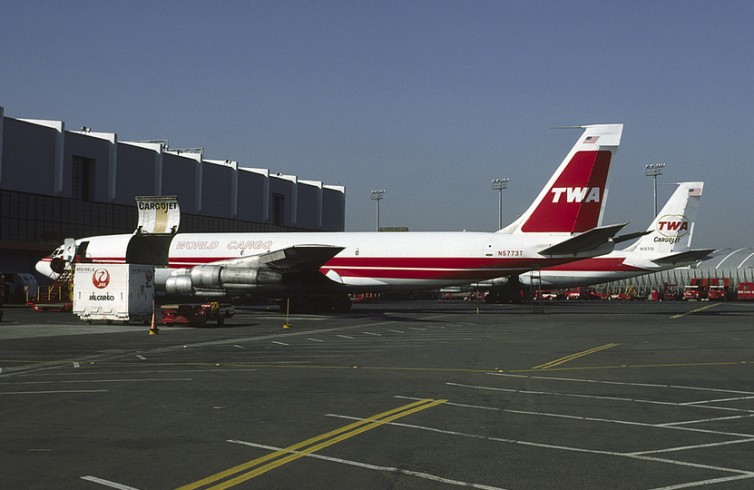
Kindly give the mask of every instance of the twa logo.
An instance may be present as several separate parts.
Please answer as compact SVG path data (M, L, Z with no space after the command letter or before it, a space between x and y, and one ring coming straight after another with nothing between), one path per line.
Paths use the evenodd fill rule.
M689 232L690 226L688 219L682 215L665 215L658 220L657 227L657 233L666 237L681 237L685 235Z
M99 289L104 289L109 285L110 281L110 276L109 272L105 269L98 269L93 272L92 278L92 282L95 287Z
M549 191L553 193L552 203L559 203L564 196L566 203L579 203L600 202L600 188L596 187L554 187Z

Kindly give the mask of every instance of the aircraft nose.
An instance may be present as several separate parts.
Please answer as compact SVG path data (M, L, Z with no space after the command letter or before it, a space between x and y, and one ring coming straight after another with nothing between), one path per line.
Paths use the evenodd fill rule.
M54 280L60 275L53 271L51 265L51 257L45 257L36 263L35 268L39 273Z

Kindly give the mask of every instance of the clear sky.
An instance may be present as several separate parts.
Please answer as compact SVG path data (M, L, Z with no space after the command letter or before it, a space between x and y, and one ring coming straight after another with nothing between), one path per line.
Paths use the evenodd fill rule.
M720 248L754 246L754 154L754 1L590 1L380 0L314 1L64 1L4 0L0 9L0 103L8 117L63 120L68 130L86 126L96 131L116 132L121 140L167 139L173 148L204 147L206 158L239 160L239 164L346 186L346 231L372 230L375 226L375 203L368 198L371 189L386 189L381 206L381 224L420 230L495 230L498 222L498 195L490 186L492 178L511 178L504 196L504 221L508 223L525 210L578 137L578 131L550 129L555 126L624 122L623 141L612 171L605 223L631 221L628 231L646 229L652 217L652 180L644 175L645 163L666 162L658 191L659 208L673 191L672 181L703 180L705 184L693 245Z

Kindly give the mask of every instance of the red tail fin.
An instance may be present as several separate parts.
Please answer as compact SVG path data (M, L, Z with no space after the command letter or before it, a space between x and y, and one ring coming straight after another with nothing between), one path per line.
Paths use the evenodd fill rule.
M586 130L571 150L527 212L503 231L509 232L580 233L599 226L607 194L607 186L610 164L620 142L622 128L621 124L582 126Z

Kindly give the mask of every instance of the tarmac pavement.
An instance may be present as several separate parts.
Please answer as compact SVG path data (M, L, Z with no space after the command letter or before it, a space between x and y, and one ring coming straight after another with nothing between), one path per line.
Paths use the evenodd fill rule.
M242 310L222 327L160 327L160 335L149 335L145 325L85 324L73 315L7 307L0 328L0 459L0 488L52 489L283 488L310 489L425 489L463 487L490 489L602 489L750 488L754 487L754 303L556 302L533 306L471 304L452 300L356 304L350 314L334 316L298 315L288 318L264 308Z

